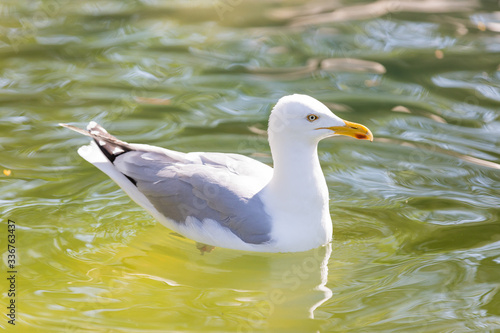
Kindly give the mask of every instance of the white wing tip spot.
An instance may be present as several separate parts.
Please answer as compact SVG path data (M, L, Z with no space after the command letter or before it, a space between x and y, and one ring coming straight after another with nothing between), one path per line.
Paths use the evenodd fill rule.
M94 121L90 121L88 125L87 124L87 129L89 132L90 130L92 134L100 133L101 132L108 133L105 129L101 127ZM98 127L98 129L97 130L94 128Z
M98 125L97 124L95 121L91 121L87 126L87 130L90 130Z

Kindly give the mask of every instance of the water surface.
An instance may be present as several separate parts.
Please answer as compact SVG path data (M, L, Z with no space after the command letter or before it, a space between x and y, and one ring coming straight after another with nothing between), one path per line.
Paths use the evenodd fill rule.
M494 1L180 1L24 1L4 0L0 6L0 153L1 243L6 244L8 218L17 222L17 332L159 332L171 331L258 332L493 332L500 329L500 6ZM296 254L262 254L220 249L202 256L192 242L161 226L124 194L109 178L79 157L75 150L88 140L56 125L61 122L82 126L94 119L122 140L168 147L174 150L236 152L272 164L264 131L271 108L280 96L302 92L320 99L339 116L369 126L376 138L373 143L346 138L327 139L320 144L320 158L330 191L334 241L327 247ZM2 309L10 300L2 286ZM0 327L13 330L4 317Z

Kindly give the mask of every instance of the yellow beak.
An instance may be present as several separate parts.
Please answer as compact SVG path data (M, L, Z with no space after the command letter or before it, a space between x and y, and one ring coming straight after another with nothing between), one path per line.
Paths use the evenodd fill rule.
M347 121L344 120L346 126L338 126L318 128L319 129L327 129L331 130L335 132L335 134L349 136L358 139L368 140L373 141L373 135L369 129L363 125Z

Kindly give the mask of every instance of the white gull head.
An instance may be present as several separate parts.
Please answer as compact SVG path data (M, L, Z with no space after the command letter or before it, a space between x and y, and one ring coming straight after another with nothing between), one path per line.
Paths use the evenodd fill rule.
M320 165L317 150L317 145L320 140L330 136L339 135L345 135L360 139L373 140L373 136L369 129L362 125L346 121L333 114L324 104L309 96L296 94L281 98L274 108L270 116L268 129L269 141L274 163L273 176L269 183L262 192L263 201L269 214L273 219L273 225L271 233L272 239L277 240L275 246L277 250L286 252L290 249L307 250L329 242L332 236L332 223L329 210L328 188Z
M373 135L365 126L349 122L342 119L331 112L324 104L310 96L297 94L286 96L281 98L272 110L269 120L268 132L270 142L281 139L288 141L293 141L298 140L309 143L316 144L323 139L335 135L346 135L361 139L373 140Z

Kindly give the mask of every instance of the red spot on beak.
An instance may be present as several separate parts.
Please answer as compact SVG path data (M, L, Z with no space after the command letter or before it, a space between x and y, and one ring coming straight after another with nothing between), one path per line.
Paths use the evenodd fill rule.
M364 134L355 134L355 137L358 139L367 139L367 136Z

